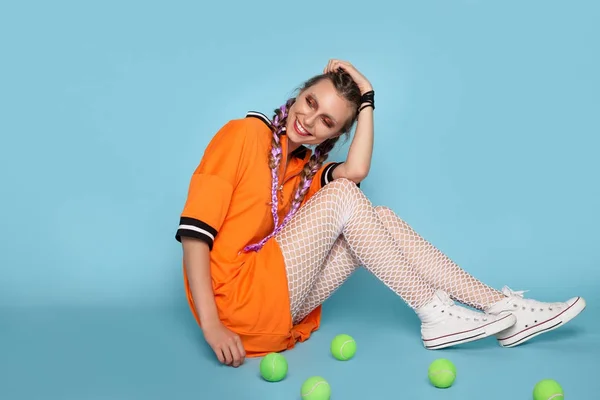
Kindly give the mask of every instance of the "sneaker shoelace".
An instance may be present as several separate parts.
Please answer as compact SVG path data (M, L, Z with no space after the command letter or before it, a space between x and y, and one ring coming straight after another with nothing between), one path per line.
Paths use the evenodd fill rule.
M529 308L532 312L537 311L535 310L543 311L547 308L549 311L553 311L554 308L561 309L562 307L562 303L546 303L542 302L532 299L528 299L524 298L524 293L528 292L528 290L517 291L513 290L506 286L502 289L502 293L511 298L518 298L520 305L516 303L512 303L515 309L521 307L523 311Z
M443 304L447 305L449 310L448 315L451 317L455 317L458 319L463 319L466 321L470 321L471 319L476 322L482 321L486 322L488 319L488 315L478 313L467 308L457 307L454 301L445 293L439 293L438 296ZM444 313L445 309L440 312Z

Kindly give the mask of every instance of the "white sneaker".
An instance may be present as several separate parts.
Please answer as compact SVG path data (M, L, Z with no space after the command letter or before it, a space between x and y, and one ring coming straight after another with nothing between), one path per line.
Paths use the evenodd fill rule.
M504 287L502 291L507 297L507 298L491 306L486 312L490 315L498 316L509 313L516 316L518 322L508 329L499 333L496 337L502 347L512 347L522 343L538 335L555 329L563 325L575 317L583 311L586 306L585 300L581 297L574 297L564 302L550 303L537 301L532 299L524 299L523 296L524 291L512 291L509 287Z
M484 338L493 335L510 327L516 322L516 317L509 313L498 316L488 315L484 313L474 311L456 304L445 292L437 290L431 302L415 311L422 322L421 333L424 346L428 349L439 349Z

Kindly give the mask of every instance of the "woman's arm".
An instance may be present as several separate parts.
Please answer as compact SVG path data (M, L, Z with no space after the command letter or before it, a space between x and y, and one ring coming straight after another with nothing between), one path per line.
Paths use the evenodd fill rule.
M210 272L210 252L208 244L205 242L194 238L182 237L183 253L183 258L184 264L196 310L198 314L203 328L209 328L220 323L220 321L214 297Z
M359 113L355 135L349 149L347 157L345 162L341 164L333 170L333 178L336 179L343 177L359 183L366 178L370 170L374 140L374 136L373 107L366 107Z
M359 183L366 178L370 170L374 143L374 130L373 107L366 107L359 112L355 134L349 149L346 161L335 168L332 175L334 179L343 178L349 179L357 183ZM337 60L330 60L324 72L327 72L342 69L350 75L360 89L361 95L372 91L373 89L369 81L349 62Z
M194 238L182 237L185 268L197 313L198 313L206 342L210 345L221 363L237 367L243 363L246 354L239 335L227 329L220 320L214 296L210 271L210 250L208 245L203 241Z

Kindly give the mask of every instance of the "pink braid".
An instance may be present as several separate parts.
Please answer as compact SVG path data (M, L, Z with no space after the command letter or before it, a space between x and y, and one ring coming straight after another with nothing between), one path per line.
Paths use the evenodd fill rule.
M278 172L282 153L281 146L272 146L271 150L275 164L271 170L272 180L271 208L275 226L279 223L277 210L278 204L277 194L278 180ZM287 108L285 104L280 107L281 115L281 119L278 114L274 116L273 124L275 128L273 134L273 139L278 145L280 142L280 135L287 117Z
M275 229L268 235L259 242L255 244L245 247L244 250L246 252L252 251L256 251L260 250L269 239L278 234L289 221L297 211L300 207L301 201L299 201L301 194L307 190L310 186L312 182L312 178L306 179L304 185L300 187L298 187L295 194L293 206L285 217L283 221L279 226L275 225ZM272 208L273 212L274 220L278 222L277 209L277 202L274 208ZM314 176L320 167L319 165L316 165L314 170L312 171L311 176L315 177ZM316 151L315 153L318 159L318 154Z
M270 237L277 235L295 214L300 207L302 194L306 192L311 185L314 176L320 167L322 165L316 164L311 172L311 179L306 179L303 186L297 188L293 202L293 206L285 217L283 221L273 232ZM314 154L315 158L319 158L318 148Z
M333 148L339 138L335 138L329 139L317 146L309 162L305 168L312 164L311 170L304 170L309 172L304 181L296 190L291 207L281 224L279 224L277 191L279 183L278 178L278 173L280 162L282 155L281 146L277 146L280 142L280 135L284 128L289 107L293 104L294 99L291 99L284 105L280 107L273 120L273 145L271 151L274 161L271 167L272 182L271 207L274 223L274 230L259 242L245 247L243 252L255 251L259 251L267 241L279 233L287 224L299 209L305 194L310 187L314 177L323 164L328 154Z
M275 162L271 169L272 182L271 205L271 209L275 228L279 224L277 190L279 183L278 178L278 174L281 157L282 155L281 146L272 146L271 153ZM274 128L273 131L273 141L279 145L281 132L285 126L288 110L291 105L289 100L285 105L282 105L279 109L281 112L281 118L277 112L272 122ZM258 243L244 247L244 252L257 251L261 249L264 245L273 235L273 233L264 238Z

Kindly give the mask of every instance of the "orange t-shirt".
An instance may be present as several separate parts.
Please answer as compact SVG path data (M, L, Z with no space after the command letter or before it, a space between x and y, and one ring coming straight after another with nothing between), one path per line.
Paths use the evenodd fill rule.
M249 111L246 117L230 121L221 128L208 144L202 159L192 176L187 197L176 235L178 241L184 236L194 237L209 243L212 284L221 322L241 337L248 358L293 348L296 342L305 340L320 326L321 306L317 308L297 325L292 323L287 279L283 256L276 240L270 239L259 252L241 252L245 246L260 241L274 229L271 207L271 173L268 163L272 137L271 122L264 114ZM283 187L278 206L279 222L289 209L293 195L298 185L301 171L312 154L310 150L302 146L293 153L283 176L287 151L287 135L280 136L283 154L279 172L279 182ZM316 174L305 198L305 202L332 179L333 169L340 163L326 163ZM184 282L188 301L196 321L200 323L184 267Z

